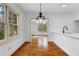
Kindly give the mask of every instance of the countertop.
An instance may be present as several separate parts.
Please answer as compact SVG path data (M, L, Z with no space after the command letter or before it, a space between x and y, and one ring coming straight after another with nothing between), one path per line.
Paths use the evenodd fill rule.
M60 35L69 37L79 39L79 33L62 33L52 32L52 33Z

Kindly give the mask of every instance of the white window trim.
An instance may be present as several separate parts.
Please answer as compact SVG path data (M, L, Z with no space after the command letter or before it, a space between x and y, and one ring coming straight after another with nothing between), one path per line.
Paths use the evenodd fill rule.
M5 22L4 27L5 25L4 30L4 39L1 40L4 40L13 39L18 38L20 34L19 29L20 31L19 24L19 13L17 12L7 4L2 3L4 6L4 18ZM17 14L17 25L16 23L17 27L17 32L18 34L16 36L12 37L9 36L9 31L10 33L9 26L9 21L8 23L9 19L9 14L8 16L9 8L13 13Z
M3 5L4 9L4 23L3 21L4 25L4 39L0 40L0 41L5 40L7 39L6 32L6 6L5 5L1 3Z
M7 23L8 29L7 27L8 32L7 36L8 34L8 39L13 39L19 37L19 16L17 12L12 8L9 6L7 6ZM9 20L9 13L8 15L9 12L10 11L16 14L17 16L17 24L13 24L16 25L17 25L17 32L18 34L16 36L12 37L9 36L10 30L9 23L10 25Z

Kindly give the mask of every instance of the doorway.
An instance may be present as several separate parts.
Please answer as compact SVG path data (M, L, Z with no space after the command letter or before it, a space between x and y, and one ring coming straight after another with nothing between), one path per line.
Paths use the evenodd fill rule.
M37 20L35 18L31 18L31 44L35 44L37 46L41 46L41 47L45 46L46 48L48 45L48 19L46 19L46 23L38 23L34 20Z

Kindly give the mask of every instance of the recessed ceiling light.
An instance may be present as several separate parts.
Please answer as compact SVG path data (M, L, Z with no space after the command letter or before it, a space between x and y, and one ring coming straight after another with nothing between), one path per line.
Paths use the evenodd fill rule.
M60 7L65 8L67 6L64 4Z

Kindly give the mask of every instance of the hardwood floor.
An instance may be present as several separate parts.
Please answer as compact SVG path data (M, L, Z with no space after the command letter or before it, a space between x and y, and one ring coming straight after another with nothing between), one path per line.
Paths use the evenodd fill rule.
M37 44L34 44L26 43L15 52L12 56L68 56L64 51L59 48L56 44L52 42L53 43L49 42L51 43L48 43L48 48L46 49L47 48L38 47Z

